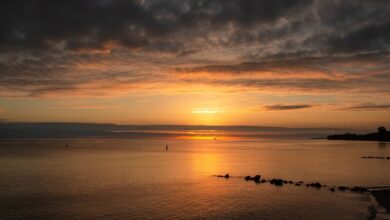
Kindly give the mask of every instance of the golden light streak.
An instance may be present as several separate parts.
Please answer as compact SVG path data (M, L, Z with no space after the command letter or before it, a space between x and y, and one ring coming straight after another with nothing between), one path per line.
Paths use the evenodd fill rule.
M195 114L215 114L221 112L221 110L217 108L196 108L192 110L192 113Z

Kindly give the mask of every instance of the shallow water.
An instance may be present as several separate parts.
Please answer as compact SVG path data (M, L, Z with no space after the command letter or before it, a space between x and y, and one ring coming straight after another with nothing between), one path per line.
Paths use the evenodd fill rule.
M79 139L69 140L69 147L65 149L63 140L37 139L33 140L0 140L0 219L176 219L243 219L365 219L369 216L368 207L372 205L368 195L345 192L332 192L324 188L319 190L289 185L278 187L268 184L257 184L243 180L242 176L260 174L265 178L282 178L297 181L313 182L318 181L326 185L367 186L390 186L390 177L387 172L390 168L390 160L361 159L360 156L390 156L390 145L385 143L349 141L303 140L173 140ZM231 179L217 178L212 175L227 173L233 175ZM169 151L165 151L165 144L169 144Z

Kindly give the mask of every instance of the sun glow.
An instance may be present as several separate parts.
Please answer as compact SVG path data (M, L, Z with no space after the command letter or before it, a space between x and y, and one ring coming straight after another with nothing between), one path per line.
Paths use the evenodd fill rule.
M222 111L218 108L196 108L192 110L192 113L195 114L215 114L220 112Z
M225 112L220 108L193 108L191 111L192 114L191 121L192 124L214 125L219 124L222 122L224 114L221 114Z

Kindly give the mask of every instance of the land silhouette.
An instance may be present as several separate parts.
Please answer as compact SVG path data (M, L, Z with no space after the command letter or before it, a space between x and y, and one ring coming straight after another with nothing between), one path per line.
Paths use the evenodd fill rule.
M390 141L390 131L386 131L388 130L384 127L382 126L377 128L377 132L366 134L359 134L351 133L339 134L331 135L327 136L327 139L330 140L353 140L372 141Z

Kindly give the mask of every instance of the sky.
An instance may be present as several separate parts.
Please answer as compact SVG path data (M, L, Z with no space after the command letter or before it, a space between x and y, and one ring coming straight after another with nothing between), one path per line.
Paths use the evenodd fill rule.
M342 127L373 128L382 125L390 127L390 6L389 0L298 0L294 1L263 0L101 0L54 1L50 0L14 0L0 2L0 122L85 122L131 124L191 124L214 125L248 125L302 127Z

